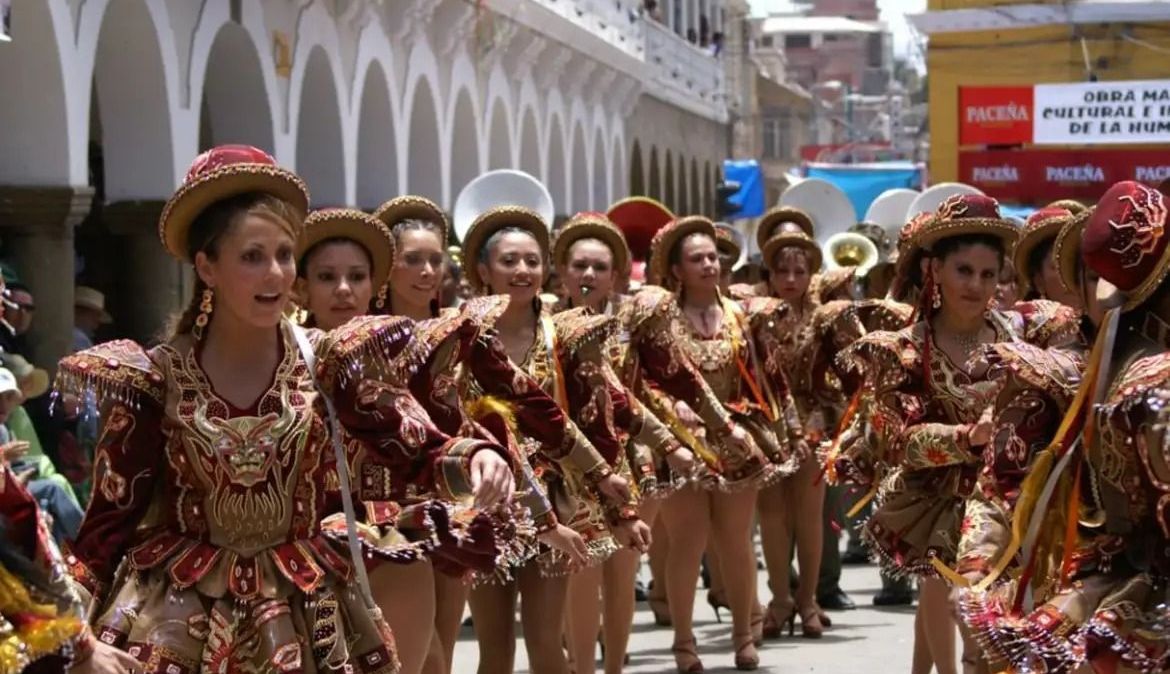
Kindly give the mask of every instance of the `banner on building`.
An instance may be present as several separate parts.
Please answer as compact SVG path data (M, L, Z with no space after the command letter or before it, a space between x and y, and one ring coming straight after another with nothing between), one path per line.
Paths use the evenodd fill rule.
M960 87L960 145L1090 145L1170 143L1170 80L1137 80L1133 81L1042 84L1025 87Z
M1098 199L1115 181L1134 180L1155 186L1170 177L1170 150L1055 150L1035 149L1028 150L961 151L959 159L959 181L975 186L997 199L1018 203L1045 203L1062 198Z

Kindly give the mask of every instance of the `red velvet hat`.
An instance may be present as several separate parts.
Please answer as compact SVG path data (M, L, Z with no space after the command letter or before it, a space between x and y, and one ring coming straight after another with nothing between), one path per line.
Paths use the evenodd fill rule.
M190 262L188 250L188 233L191 225L201 212L216 202L239 195L255 192L269 194L286 202L304 216L308 211L309 195L306 185L295 173L279 166L271 155L255 147L244 145L224 145L210 149L195 158L181 186L167 202L160 217L159 232L163 244L172 255L180 260Z
M1115 286L1126 296L1124 310L1132 309L1143 303L1161 284L1170 270L1170 239L1166 231L1169 203L1160 191L1137 182L1123 181L1112 186L1100 200L1085 225L1081 243L1081 254L1085 264L1103 279Z
M675 215L665 206L652 198L641 196L633 196L619 201L612 205L605 215L624 235L634 259L644 261L649 254L651 241L655 234L668 223L675 219Z
M1033 213L1028 219L1016 245L1013 257L1014 265L1018 275L1021 295L1026 295L1030 289L1032 276L1037 270L1028 268L1028 261L1032 251L1046 241L1054 240L1067 220L1073 215L1071 211L1062 207L1048 206Z

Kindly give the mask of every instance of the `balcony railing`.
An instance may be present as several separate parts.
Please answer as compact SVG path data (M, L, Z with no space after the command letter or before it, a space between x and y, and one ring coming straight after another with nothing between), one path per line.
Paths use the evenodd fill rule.
M727 120L727 114L724 65L722 60L691 43L656 21L645 20L646 42L646 60L650 67L652 82L648 82L647 92L698 114L721 122Z
M534 0L623 51L640 59L643 58L645 48L644 31L644 22L638 11L638 2L634 0Z

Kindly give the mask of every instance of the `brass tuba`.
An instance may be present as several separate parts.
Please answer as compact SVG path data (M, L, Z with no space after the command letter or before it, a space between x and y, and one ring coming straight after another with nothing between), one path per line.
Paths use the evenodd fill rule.
M829 237L822 246L826 269L830 270L853 267L859 277L879 262L880 254L876 246L868 237L856 232L840 232Z

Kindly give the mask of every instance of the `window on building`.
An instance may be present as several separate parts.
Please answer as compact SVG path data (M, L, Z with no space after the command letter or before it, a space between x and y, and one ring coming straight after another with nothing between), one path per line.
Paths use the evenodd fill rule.
M825 34L823 38L824 42L835 42L841 39L841 35L831 34Z
M761 37L760 42L760 46L769 48L773 46L773 36L768 35Z
M793 150L792 123L791 113L787 110L778 110L767 114L762 121L763 159L783 160L791 158Z
M787 35L785 38L785 49L796 49L811 48L811 35Z

